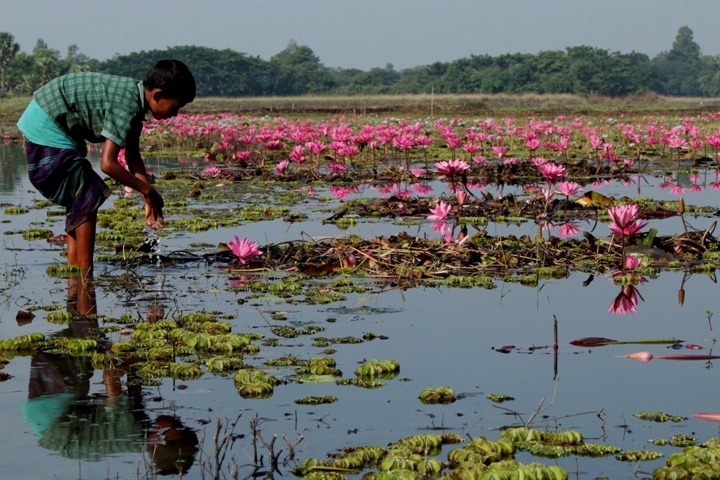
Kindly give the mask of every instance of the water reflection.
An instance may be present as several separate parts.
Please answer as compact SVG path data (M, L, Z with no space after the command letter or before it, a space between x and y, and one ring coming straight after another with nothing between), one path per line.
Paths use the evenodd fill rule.
M11 145L3 144L0 145L0 192L6 193L14 191L16 184L20 183L26 174L26 165L21 150L18 155L18 151L22 148Z
M609 312L615 314L624 314L635 313L638 302L642 298L634 285L625 285L620 288L620 293L618 294L610 305Z
M91 356L38 352L32 356L29 379L28 398L23 407L23 416L38 438L39 446L71 459L98 461L110 455L147 452L156 474L184 474L193 465L198 448L198 437L193 430L185 426L178 416L163 414L149 416L143 403L142 390L134 372L133 364L141 359L129 359L102 371L103 393L90 393L94 369ZM72 279L69 281L67 311L73 314L74 320L59 335L71 338L96 338L99 330L98 322L91 316L97 309L93 284Z

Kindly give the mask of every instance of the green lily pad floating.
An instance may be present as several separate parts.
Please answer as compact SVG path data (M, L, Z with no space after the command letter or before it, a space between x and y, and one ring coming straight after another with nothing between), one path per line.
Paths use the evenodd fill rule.
M454 403L457 399L452 388L443 386L441 387L424 389L419 396L421 403L428 405L443 404L449 404Z
M680 435L675 435L671 438L670 443L672 446L679 447L685 447L692 446L696 444L696 438L690 435L678 434Z
M11 207L6 207L3 212L7 215L19 215L28 213L29 209L22 207L13 206Z
M496 403L501 403L514 400L514 397L511 397L507 395L501 394L488 394L487 397L490 400Z
M294 401L296 404L303 405L314 405L327 404L334 403L338 398L330 394L325 396L310 396L301 398Z
M249 368L244 368L237 371L234 376L235 386L238 390L242 398L253 398L257 399L268 398L272 396L275 384L277 386L280 382L278 379L260 370Z
M290 379L296 381L300 383L329 383L336 382L337 377L333 375L324 375L302 374L290 376Z
M691 479L698 478L716 479L720 470L720 448L716 445L711 446L693 446L685 448L682 452L677 452L670 455L666 461L666 466L658 467L653 473L653 479L658 480Z
M447 456L449 461L452 466L458 466L464 464L487 464L508 459L513 459L515 449L513 443L506 439L488 440L483 437L477 437L461 448L450 450Z
M313 471L301 477L301 480L347 480L348 477L338 472L326 471Z
M64 278L71 278L78 277L81 272L79 267L75 265L61 265L55 264L47 267L46 272L49 277Z
M548 431L532 429L526 427L508 428L502 433L502 437L511 441L517 449L527 451L536 456L551 458L573 455L593 457L601 457L621 453L621 448L611 445L585 443L583 434L578 430L558 431Z
M374 359L368 361L356 369L354 373L359 377L378 377L390 374L398 374L400 370L399 362L395 360L384 360L382 361Z
M47 321L51 323L62 325L66 325L71 323L74 317L72 313L68 312L50 312L47 316Z
M26 230L21 232L22 238L26 240L37 240L50 238L53 236L53 232L49 230L43 229L32 229L30 230Z
M642 420L653 421L663 423L669 421L676 422L674 423L681 422L688 419L687 417L677 416L671 415L661 412L640 412L633 414L633 416Z
M385 383L377 380L371 379L347 378L337 379L336 382L337 385L352 385L357 386L362 388L373 389L379 388L385 386Z
M651 439L647 442L657 446L663 446L668 444L669 442L667 439L663 438L659 438L655 439Z
M615 458L620 461L636 463L642 461L649 461L658 459L664 457L663 453L646 450L634 450L632 451L624 451L616 455L615 454Z
M525 464L510 459L492 463L490 465L474 464L468 467L456 469L453 473L453 478L459 478L471 480L498 479L497 480L528 479L567 480L569 475L565 470L557 466L548 466L537 463Z
M308 362L293 356L284 356L279 358L269 359L262 363L267 366L278 367L285 367L292 366L307 365Z

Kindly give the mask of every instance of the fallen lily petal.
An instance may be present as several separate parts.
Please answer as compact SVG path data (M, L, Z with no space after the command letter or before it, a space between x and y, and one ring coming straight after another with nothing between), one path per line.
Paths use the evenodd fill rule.
M695 344L689 343L685 344L685 346L686 349L696 350L700 350L703 348L700 346Z
M625 356L627 358L643 362L648 362L655 358L650 352L635 352L637 353L632 353Z
M715 421L720 422L720 413L702 412L698 413L696 413L692 415L695 419L696 418L704 420Z
M601 346L607 345L612 343L616 343L616 340L611 339L602 337L585 337L570 342L571 345L578 346L586 347Z

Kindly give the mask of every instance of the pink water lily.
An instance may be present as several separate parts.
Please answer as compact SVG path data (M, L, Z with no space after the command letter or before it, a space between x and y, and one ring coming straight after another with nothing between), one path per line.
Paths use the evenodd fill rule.
M554 163L546 162L537 166L541 174L549 181L553 181L559 178L565 177L567 174L564 166L555 164Z
M635 313L638 302L638 294L636 288L632 285L625 285L621 290L617 297L613 301L609 309L609 312L615 314L624 314Z
M457 159L453 159L446 161L442 161L435 163L436 168L440 173L448 175L457 175L469 169L469 164L463 160Z
M612 220L612 223L608 226L612 232L623 237L629 237L636 234L647 225L647 222L637 219L639 212L639 206L636 204L631 204L629 205L622 205L610 207L608 213Z
M566 238L571 237L577 234L581 229L581 228L571 222L566 222L560 226L558 232L558 236L562 238Z
M451 205L443 201L439 201L434 207L430 208L430 212L433 213L426 218L429 220L444 220L448 215L452 209Z
M568 197L576 194L580 192L583 188L576 182L568 181L557 182L557 186L561 194L562 194Z
M287 174L289 169L289 163L291 163L287 160L285 160L278 162L278 163L274 168L274 172L279 175L283 176Z
M628 270L633 270L637 268L642 262L642 259L637 256L631 255L626 257L625 262L625 268Z
M234 236L233 240L226 245L236 256L241 264L245 264L250 258L260 255L263 253L258 247L258 243L250 240L247 237L240 240L238 236Z
M215 178L219 177L222 173L222 169L212 166L214 167L208 167L203 170L204 177L205 176L211 178Z

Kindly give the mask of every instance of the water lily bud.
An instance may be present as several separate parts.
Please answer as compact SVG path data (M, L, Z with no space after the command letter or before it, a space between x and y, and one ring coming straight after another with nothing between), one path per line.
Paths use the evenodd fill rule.
M685 297L685 293L684 289L681 288L678 292L678 302L680 306L683 306Z
M678 202L678 213L681 215L683 215L685 211L685 207L684 200L681 196Z

